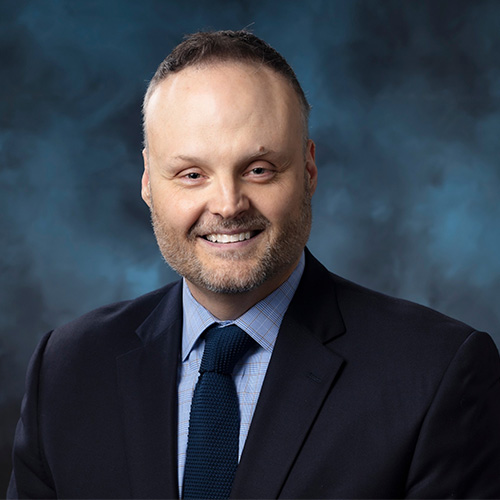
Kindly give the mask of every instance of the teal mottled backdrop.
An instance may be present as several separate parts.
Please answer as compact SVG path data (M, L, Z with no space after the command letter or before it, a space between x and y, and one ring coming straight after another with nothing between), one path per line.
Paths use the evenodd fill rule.
M311 135L316 142L320 181L314 204L314 225L309 248L334 272L372 288L423 303L490 332L500 346L500 2L491 1L310 0L306 1L34 0L2 0L0 6L0 222L2 245L0 307L0 491L5 491L10 471L10 450L29 357L42 333L99 305L139 295L176 278L161 260L149 224L149 214L138 193L141 173L141 98L157 65L184 34L201 29L235 29L249 27L285 55L293 65L312 104Z

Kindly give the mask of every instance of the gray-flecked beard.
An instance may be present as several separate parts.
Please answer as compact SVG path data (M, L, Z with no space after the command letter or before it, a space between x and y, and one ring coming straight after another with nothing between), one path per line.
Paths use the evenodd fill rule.
M305 189L299 216L289 220L265 247L256 265L249 269L245 262L247 256L243 257L236 252L219 253L220 257L229 261L241 261L242 265L237 271L211 268L206 268L197 257L194 250L196 240L200 235L220 233L229 230L256 228L264 230L271 228L271 222L261 214L248 215L238 219L226 219L210 225L196 223L182 240L174 236L155 211L153 201L151 211L152 224L159 248L165 260L173 270L195 285L212 292L224 294L234 294L247 292L257 288L270 279L290 268L299 258L309 237L312 221L311 196L308 189Z

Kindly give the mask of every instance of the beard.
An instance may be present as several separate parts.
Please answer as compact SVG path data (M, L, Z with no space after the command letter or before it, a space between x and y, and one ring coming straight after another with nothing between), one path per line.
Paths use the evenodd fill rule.
M151 219L158 245L165 260L173 270L195 285L212 292L224 294L234 294L248 292L255 289L281 273L292 271L291 266L297 262L308 240L312 222L311 196L306 182L299 210L295 215L283 221L281 225L275 226L260 213L245 215L237 219L222 219L211 223L198 221L191 227L187 234L176 234L155 210L153 200L151 204ZM197 238L203 235L219 233L230 230L247 230L250 228L270 232L270 237L251 251L220 251L213 265L203 263L196 253Z

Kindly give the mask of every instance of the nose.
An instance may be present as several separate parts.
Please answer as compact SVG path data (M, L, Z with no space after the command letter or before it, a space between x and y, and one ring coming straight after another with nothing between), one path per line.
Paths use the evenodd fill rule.
M239 183L237 179L229 178L221 179L214 183L214 189L209 204L209 208L210 212L223 218L226 219L236 218L244 212L249 209L250 203L248 198L244 192L243 186Z

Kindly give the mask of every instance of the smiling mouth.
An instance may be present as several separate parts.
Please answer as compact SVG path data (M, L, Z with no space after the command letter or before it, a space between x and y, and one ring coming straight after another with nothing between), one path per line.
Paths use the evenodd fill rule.
M221 244L234 243L244 241L252 238L262 231L248 231L234 234L223 234L215 233L204 235L203 238L213 243L223 243Z

